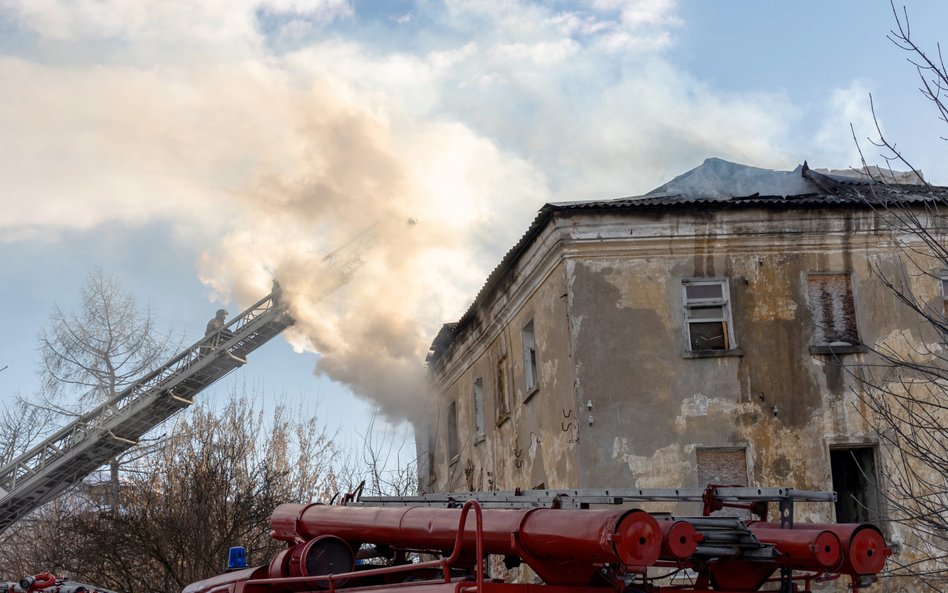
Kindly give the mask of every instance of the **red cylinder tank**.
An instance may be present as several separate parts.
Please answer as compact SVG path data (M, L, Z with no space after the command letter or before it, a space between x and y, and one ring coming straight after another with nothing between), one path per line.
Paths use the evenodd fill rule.
M881 531L873 525L869 524L842 523L838 524L828 523L808 523L804 525L808 529L817 529L831 531L840 538L843 560L838 572L854 576L878 574L884 566L886 558L891 554L891 549L887 547ZM780 528L778 523L762 523L759 525Z
M803 528L774 528L771 524L749 523L748 528L763 543L773 544L782 557L778 558L779 563L791 565L795 568L824 571L836 570L842 563L841 539L830 530L812 529L810 524Z
M600 565L620 563L633 568L648 567L658 560L662 543L662 531L657 521L646 512L635 510L577 510L536 508L524 510L488 509L483 510L483 540L485 553L519 556L549 584L581 584L593 581ZM276 509L270 519L274 538L285 541L305 541L324 535L333 535L350 543L354 548L360 543L377 543L405 549L450 551L454 546L461 510L421 507L361 507L285 504ZM461 546L473 551L475 536L474 521L468 519Z
M686 521L662 520L659 523L663 535L660 557L664 560L670 560L674 561L683 560L691 557L697 549L698 543L697 529L690 523Z

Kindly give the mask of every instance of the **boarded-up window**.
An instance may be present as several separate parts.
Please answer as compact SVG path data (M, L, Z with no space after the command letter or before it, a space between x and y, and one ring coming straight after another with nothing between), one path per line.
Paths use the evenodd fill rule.
M837 494L837 501L835 506L837 523L871 523L880 524L880 508L878 494L874 448L865 446L834 448L830 450L831 468L833 484L833 489Z
M476 443L485 439L484 418L484 404L483 381L480 377L474 381L474 391L473 395L474 411L474 439Z
M726 279L683 279L683 304L688 346L689 351L729 350L735 348L731 317L728 285Z
M458 458L459 454L458 416L456 401L452 401L449 406L448 421L448 462L453 463Z
M814 322L814 345L855 345L859 343L853 294L849 274L810 274L808 278L808 298Z
M744 449L696 449L698 481L699 486L705 486L709 484L747 486L747 478L746 455Z
M746 454L744 449L700 449L696 451L698 485L702 487L712 484L731 486L748 486L746 461ZM715 512L715 516L725 516L745 518L750 518L750 514L747 510L726 508Z

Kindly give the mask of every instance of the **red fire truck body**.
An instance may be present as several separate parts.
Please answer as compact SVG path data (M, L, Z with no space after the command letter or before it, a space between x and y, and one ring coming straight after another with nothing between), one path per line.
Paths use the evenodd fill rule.
M183 593L682 593L746 593L765 590L793 593L811 592L815 583L845 577L855 592L873 583L891 552L878 528L869 524L793 523L793 502L831 502L834 493L710 486L703 490L589 490L480 493L393 498L346 495L340 504L280 505L271 517L272 536L288 545L266 565L234 571L190 585ZM543 583L507 582L486 575L489 555L502 557L506 567L529 566ZM628 507L635 502L702 502L705 510L701 517L680 517ZM755 520L713 513L732 507L758 515ZM766 521L770 503L779 506L780 521Z

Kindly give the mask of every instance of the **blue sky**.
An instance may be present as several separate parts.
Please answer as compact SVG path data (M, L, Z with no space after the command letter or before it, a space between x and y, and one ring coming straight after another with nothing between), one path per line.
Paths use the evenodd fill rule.
M326 422L350 432L365 425L374 406L397 419L420 407L425 349L441 323L458 319L492 268L545 201L606 198L642 194L713 156L761 167L789 169L807 159L812 166L841 168L857 164L849 123L861 140L872 133L867 96L872 92L884 128L934 183L947 184L946 146L933 111L918 94L916 73L885 37L894 22L886 0L782 3L727 0L591 0L584 2L479 1L181 0L170 2L0 0L0 258L8 335L0 351L0 399L35 393L36 337L54 303L69 307L83 278L97 266L112 272L168 326L194 340L218 305L235 312L266 293L271 275L279 276L298 307L299 326L262 350L232 380L259 385L268 393L319 400ZM350 283L327 296L333 277L321 257L373 224L363 264ZM924 47L934 48L948 5L933 0L908 3L914 33Z

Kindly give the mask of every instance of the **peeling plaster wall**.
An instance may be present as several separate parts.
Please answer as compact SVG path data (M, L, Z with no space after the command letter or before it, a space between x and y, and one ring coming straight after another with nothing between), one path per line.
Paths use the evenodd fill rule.
M798 212L720 211L651 216L581 214L568 222L574 240L564 248L571 307L571 335L576 368L577 400L591 401L595 423L580 430L581 487L646 487L699 486L696 449L745 448L749 485L832 490L829 446L877 444L864 419L868 412L856 394L860 383L841 365L868 361L866 353L811 355L815 329L807 292L809 273L850 273L858 330L864 344L887 344L905 352L923 341L938 351L932 336L923 336L915 317L897 302L896 296L880 282L877 272L893 278L899 275L899 252L889 239L889 228L872 213ZM736 347L728 356L688 357L682 298L682 279L707 277L727 278ZM936 278L920 281L917 274L907 282L922 300L939 308L941 296ZM832 520L833 508L811 504L799 517ZM878 455L879 472L885 476L885 455Z
M574 380L575 373L570 348L567 292L564 267L557 250L547 248L558 240L558 233L552 232L540 239L523 266L512 275L518 280L511 282L495 302L503 304L481 314L470 334L460 338L462 343L433 376L433 387L438 394L438 412L434 476L422 476L422 488L428 491L532 488L538 486L565 487L576 483L579 478ZM528 393L526 383L522 330L532 320L537 349L538 387ZM451 401L457 401L460 453L455 461L447 458L447 413ZM474 428L474 381L481 378L484 386L485 439L478 442ZM498 399L498 391L507 398L509 414L502 414Z
M698 487L698 449L745 450L748 485L831 490L830 446L877 445L859 397L860 382L843 366L869 361L869 353L813 354L814 324L807 275L818 273L849 274L859 337L863 343L909 352L923 344L937 352L942 348L876 274L899 282L935 311L943 308L939 279L919 274L903 277L897 248L884 221L876 213L856 210L695 209L660 212L582 210L558 214L519 261L504 287L482 305L478 324L459 335L445 362L432 371L442 417L451 399L458 398L462 430L460 459L451 467L442 457L430 489L512 489L516 487ZM728 355L707 357L688 354L682 297L683 278L727 278L735 343ZM496 425L494 395L486 395L487 436L485 442L473 444L472 384L477 376L485 377L485 393L493 394L498 360L507 360L511 417ZM525 391L520 329L534 319L541 388L531 397ZM799 520L833 520L831 505L801 505ZM882 480L891 473L884 450L876 458ZM908 536L888 526L888 536L899 542ZM440 435L438 451L446 449ZM474 478L465 480L465 467Z

